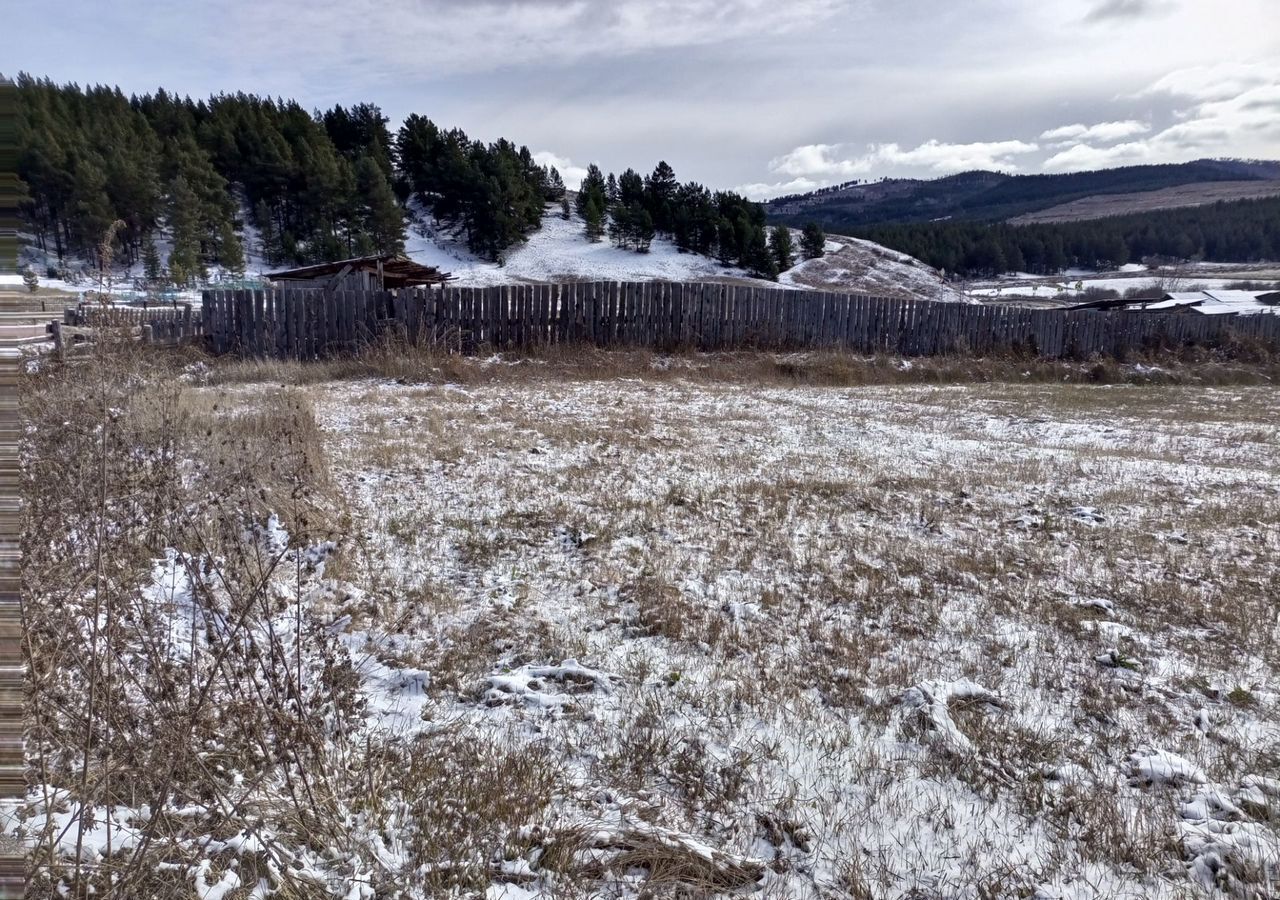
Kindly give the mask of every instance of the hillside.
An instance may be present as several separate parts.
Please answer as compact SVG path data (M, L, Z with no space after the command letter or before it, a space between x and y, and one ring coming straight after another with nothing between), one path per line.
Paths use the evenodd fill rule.
M544 281L720 281L776 287L799 288L961 302L963 296L946 285L937 271L907 255L864 240L836 236L828 241L825 258L803 261L781 274L778 283L753 278L742 268L722 265L710 257L679 251L672 240L656 237L648 254L619 249L606 241L591 243L584 238L584 224L575 214L567 221L550 211L526 243L512 248L501 265L485 261L468 252L464 244L420 212L414 212L408 232L406 253L417 261L452 273L456 285L473 286Z
M915 258L867 240L841 236L831 236L827 242L825 257L803 261L780 276L780 284L789 287L801 287L809 289L956 302L965 302L964 296L945 282L938 271Z
M1280 195L1280 179L1195 183L1152 191L1134 193L1095 195L1051 207L1045 210L1021 215L1010 220L1010 224L1018 225L1083 221L1157 210L1200 206L1219 202L1262 198Z
M997 172L974 171L932 180L888 179L879 182L851 183L809 194L781 197L766 204L766 212L771 222L796 225L815 220L831 231L847 231L870 225L950 220L971 221L1000 221L1099 196L1130 195L1166 190L1186 185L1208 186L1221 182L1280 182L1280 162L1233 160L1200 160L1183 164L1138 166L1058 175L1009 175Z

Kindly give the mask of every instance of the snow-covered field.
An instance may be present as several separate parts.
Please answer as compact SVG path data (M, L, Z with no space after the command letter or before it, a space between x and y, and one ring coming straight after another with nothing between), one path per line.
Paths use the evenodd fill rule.
M1025 273L1010 274L996 280L977 282L966 293L977 298L1024 298L1070 302L1091 289L1115 290L1121 294L1129 290L1157 288L1163 291L1220 290L1238 282L1280 283L1280 268L1272 264L1247 265L1198 263L1190 266L1175 267L1149 272L1145 266L1131 263L1114 272L1102 273L1090 270L1070 269L1055 277L1046 277Z
M373 652L369 684L387 728L461 717L470 729L557 759L557 786L547 798L550 821L609 829L646 821L722 851L759 874L766 896L1184 897L1191 886L1248 882L1265 895L1280 887L1277 579L1280 575L1280 424L1273 391L1012 388L773 389L610 383L530 388L338 386L316 392L317 412L368 543L366 562L383 582L379 596L349 605L351 646ZM512 897L555 883L534 840L515 860ZM409 657L424 691L406 698L391 659ZM640 890L644 875L623 870L613 891Z
M329 797L340 827L320 834L277 809L285 786L209 745L228 798L217 812L198 797L175 798L164 822L183 821L171 872L198 897L281 896L284 880L332 897L640 897L1111 898L1274 897L1280 887L1280 403L1274 389L1017 385L816 388L684 381L675 360L651 377L580 381L524 375L425 385L373 381L313 384L289 401L311 408L343 514L335 542L301 543L274 520L244 535L261 552L284 554L274 577L281 610L254 634L290 649L296 626L337 642L304 682L349 658L357 730L332 746L332 772L314 774L317 792L348 772L359 798ZM141 586L157 609L169 610L177 664L212 650L237 607L203 603L180 546L159 559ZM188 403L247 416L279 393L276 382L188 389ZM112 827L117 851L134 848L150 813L120 802L89 836L92 859L101 860ZM18 829L29 841L42 823L67 824L73 805L45 817L38 787Z

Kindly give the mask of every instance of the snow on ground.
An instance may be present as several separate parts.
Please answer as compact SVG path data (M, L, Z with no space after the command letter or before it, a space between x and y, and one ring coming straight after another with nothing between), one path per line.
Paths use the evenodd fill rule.
M1151 271L1142 265L1129 264L1113 272L1100 272L1082 269L1067 269L1059 276L1047 277L1026 273L1013 273L994 280L976 282L968 292L971 296L985 298L1023 297L1046 300L1052 299L1071 300L1091 289L1114 290L1122 294L1127 290L1157 288L1164 291L1221 290L1232 284L1247 281L1280 283L1280 271L1272 264L1255 264L1251 265L1198 263L1194 265Z
M968 387L801 390L634 383L534 384L527 386L337 386L318 390L318 414L383 586L360 641L393 620L401 630L387 652L433 674L424 697L411 700L424 723L455 715L564 761L565 815L594 823L632 814L744 861L757 860L766 897L1174 897L1208 883L1240 896L1266 896L1280 884L1276 806L1257 788L1280 764L1279 633L1271 590L1280 574L1280 421L1273 389L1151 391L1139 388ZM555 886L535 846L518 859L521 889Z
M836 236L832 236L827 245L825 255L817 259L802 261L779 278L785 286L877 295L963 302L966 298L958 291L946 283L938 271L909 256L866 240ZM798 248L800 231L793 231Z
M338 834L287 838L288 820L258 822L250 833L182 831L197 857L181 863L198 896L247 888L271 897L279 872L248 860L269 836L307 885L336 897L443 896L448 885L491 897L751 896L801 898L1268 898L1280 884L1280 630L1273 593L1280 575L1280 408L1274 388L1217 389L1017 385L806 388L694 383L674 377L562 382L529 376L437 386L371 381L314 385L308 392L350 524L337 544L289 550L280 592L301 578L303 628L334 635L354 660L365 734L344 748L341 767L366 771L351 755L382 747L376 782ZM223 627L220 609L199 607L177 550L149 572L150 609L171 609L177 635ZM205 391L217 406L247 411L279 391L275 383ZM137 811L100 809L101 829L131 847ZM5 825L10 831L70 814L33 792L33 808ZM274 518L244 537L274 553L293 545ZM287 604L263 637L291 647L293 608Z
M548 212L539 231L531 234L527 243L511 249L503 265L481 261L468 252L461 241L435 227L429 217L416 210L412 218L405 252L417 261L452 273L458 286L481 286L506 283L570 280L596 281L688 281L721 280L771 287L798 288L948 300L962 300L962 295L946 286L937 272L909 256L868 241L839 237L828 240L825 258L799 262L774 282L752 278L740 268L722 266L713 258L678 251L672 241L660 237L655 239L648 254L618 249L606 240L593 244L584 238L582 221L575 215L564 221L557 212ZM793 229L793 240L798 257L801 231Z
M566 221L556 212L548 212L539 230L530 234L526 243L509 248L504 264L490 263L479 259L465 249L465 245L433 226L428 216L416 215L412 219L405 251L413 260L451 272L458 286L482 286L523 282L566 281L695 281L713 279L729 279L763 285L773 283L750 278L742 269L721 266L716 260L696 254L679 252L670 239L655 237L649 252L644 254L617 248L608 240L592 243L584 236L582 220L574 214Z

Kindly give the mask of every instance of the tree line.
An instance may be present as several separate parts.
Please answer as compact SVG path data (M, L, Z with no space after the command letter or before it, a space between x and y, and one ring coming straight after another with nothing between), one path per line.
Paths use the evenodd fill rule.
M404 247L403 214L395 192L390 137L378 108L365 104L311 114L295 102L236 94L195 101L165 92L127 97L117 88L65 86L23 75L18 78L18 173L27 188L22 210L40 248L62 260L69 256L93 257L99 241L114 223L114 261L130 265L141 261L148 278L159 279L162 262L157 243L163 236L169 243L167 279L180 284L204 277L211 264L235 273L244 272L246 226L253 225L258 251L272 263L308 263L372 252L392 252Z
M731 191L712 191L697 182L680 183L668 162L660 161L650 175L642 176L630 167L618 177L611 173L606 177L599 167L591 164L573 202L588 240L601 241L606 235L616 247L647 253L656 234L669 237L679 251L715 257L724 266L736 265L761 278L773 279L795 264L795 249L789 229L781 225L767 230L764 206ZM801 246L806 258L821 257L826 240L820 226L810 225ZM564 201L562 215L569 218L569 204Z
M95 258L104 234L112 233L114 262L141 264L148 279L183 284L202 279L214 264L236 274L245 272L246 242L271 265L307 264L369 254L403 252L406 207L430 213L481 258L500 261L509 249L540 227L547 205L559 202L567 216L569 197L560 172L535 162L529 150L503 138L488 144L414 114L393 133L379 107L367 103L310 112L295 101L237 93L195 100L164 91L128 97L115 87L62 85L21 74L18 79L19 176L24 184L23 216L40 248L61 262L68 257ZM609 237L616 245L645 253L656 235L669 236L681 251L704 254L770 279L792 265L794 252L785 229L766 232L764 207L732 192L713 192L695 182L681 184L664 161L646 178L629 169L616 179L592 165L575 201L590 241Z
M1200 260L1216 262L1246 262L1280 259L1280 197L1254 200L1221 201L1211 205L1145 212L1089 221L1013 225L1007 223L951 222L881 225L856 229L854 234L919 258L931 266L962 277L989 276L1016 271L1053 275L1069 267L1106 269L1148 260Z

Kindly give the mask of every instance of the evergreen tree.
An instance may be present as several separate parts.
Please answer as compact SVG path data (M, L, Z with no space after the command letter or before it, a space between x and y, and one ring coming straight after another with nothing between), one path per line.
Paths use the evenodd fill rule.
M245 260L242 245L230 222L224 222L220 229L218 240L217 253L218 261L228 273L237 278L243 277L245 270Z
M779 272L788 270L795 264L793 241L788 227L780 225L771 229L769 236L769 247Z
M717 250L716 255L719 262L723 265L728 266L732 264L738 255L735 229L733 223L726 218L720 218L717 223Z
M69 214L73 229L70 236L73 242L85 251L94 247L99 237L115 219L114 212L107 195L105 175L93 160L83 159L75 163L72 177Z
M275 217L273 212L265 200L257 204L254 214L254 219L258 227L259 237L259 252L265 262L272 263L277 262L285 257L276 228Z
M755 225L750 228L748 240L741 264L754 276L771 280L776 280L779 273L776 259L769 246L763 226Z
M37 292L39 284L39 278L33 267L28 266L23 270L22 275L24 284L29 292L33 293Z
M604 212L609 206L606 183L603 174L597 165L593 163L588 166L588 171L580 186L576 199L576 210L580 217L587 219L586 213L587 205L594 201L599 216L603 217Z
M571 207L567 191L562 194L560 202L561 213L560 214L562 219L566 221L570 220L571 216Z
M821 225L816 222L810 222L804 225L801 241L801 247L805 259L822 258L825 254L826 235Z
M551 201L559 201L565 199L566 195L566 189L561 175L553 165L547 173L548 193L546 200Z
M679 186L674 170L664 161L660 161L652 174L645 182L645 205L652 217L656 230L665 233L671 233L674 227L675 203Z
M620 203L615 202L609 209L609 222L607 230L610 241L617 247L622 249L628 245L631 226L629 219L630 208Z
M359 225L373 252L378 254L401 253L404 248L404 214L394 195L390 182L372 156L360 156L355 167L356 190L360 198Z
M149 284L157 284L161 279L162 272L160 256L152 233L148 232L144 240L142 258L143 262L144 278Z
M631 221L631 233L634 249L639 253L648 253L655 234L655 226L650 211L638 204L634 204L632 208Z
M169 187L169 213L168 218L172 241L168 265L171 280L180 287L206 275L200 252L200 240L201 228L199 220L198 200L183 175L177 175Z
M598 196L593 192L588 194L588 198L582 215L585 223L585 234L591 242L599 242L604 234L604 213Z
M617 201L625 206L643 202L645 198L644 181L638 173L629 168L618 179L618 194Z

